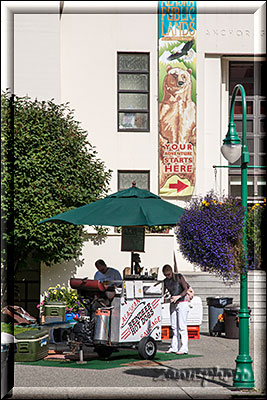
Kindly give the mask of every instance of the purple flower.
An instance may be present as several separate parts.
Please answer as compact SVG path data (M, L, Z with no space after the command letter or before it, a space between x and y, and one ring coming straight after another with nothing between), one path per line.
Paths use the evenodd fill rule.
M203 271L207 271L215 274L221 276L224 280L237 278L244 263L244 258L242 255L242 238L244 215L244 209L239 200L230 196L219 199L213 192L209 192L204 198L197 198L192 200L180 219L176 228L176 235L180 250L185 258L194 265L200 267ZM252 268L251 262L248 267Z

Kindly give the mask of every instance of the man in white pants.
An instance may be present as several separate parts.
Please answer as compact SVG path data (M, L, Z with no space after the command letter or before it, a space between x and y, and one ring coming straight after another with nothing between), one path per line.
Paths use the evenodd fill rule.
M171 294L170 315L171 323L171 327L173 331L173 335L171 345L167 353L186 354L188 353L188 340L187 323L187 319L189 311L189 304L186 299L186 295L188 288L188 286L184 278L181 274L174 274L170 265L164 265L163 269L163 273L165 277L164 281L164 290L168 290Z

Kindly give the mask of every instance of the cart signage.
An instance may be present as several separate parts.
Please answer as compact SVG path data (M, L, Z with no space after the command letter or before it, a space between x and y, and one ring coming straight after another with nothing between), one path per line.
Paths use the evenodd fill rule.
M129 342L138 340L144 337L149 335L155 338L155 339L159 339L161 334L160 324L161 320L161 302L159 298L155 299L143 299L142 301L139 299L135 299L127 302L126 304L122 305L122 309L120 325L120 341L127 341Z
M144 243L145 231L144 227L128 226L123 226L122 228L121 245L121 251L131 251L144 252Z

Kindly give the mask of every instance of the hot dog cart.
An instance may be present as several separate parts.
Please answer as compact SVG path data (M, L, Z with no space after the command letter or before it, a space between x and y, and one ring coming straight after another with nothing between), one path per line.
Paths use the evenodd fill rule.
M102 282L95 280L74 278L70 280L70 286L78 291L78 294L86 309L85 315L80 317L78 321L74 326L69 336L69 344L73 346L78 346L82 344L89 346L93 346L100 357L109 357L114 349L119 347L130 348L136 347L140 356L145 359L153 359L157 350L157 343L161 341L162 304L164 299L163 286L162 282L149 279L142 279L126 279L122 281L116 281Z

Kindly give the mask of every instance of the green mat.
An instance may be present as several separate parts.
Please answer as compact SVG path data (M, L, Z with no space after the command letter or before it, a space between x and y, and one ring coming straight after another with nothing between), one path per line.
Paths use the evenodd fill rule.
M199 355L188 354L184 355L168 354L165 353L157 352L156 357L152 360L142 360L136 350L123 350L111 355L109 359L99 359L97 355L93 354L91 355L90 359L87 359L85 364L77 364L76 361L68 360L42 360L31 362L19 362L15 364L31 365L51 367L81 368L84 369L105 369L121 367L130 366L129 364L134 363L140 363L140 366L144 365L148 363L168 361L176 359L177 360L186 358L201 357L203 356Z

